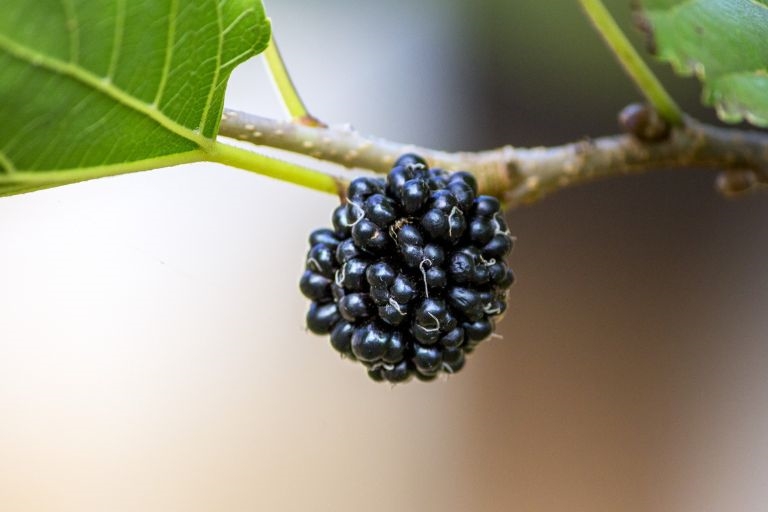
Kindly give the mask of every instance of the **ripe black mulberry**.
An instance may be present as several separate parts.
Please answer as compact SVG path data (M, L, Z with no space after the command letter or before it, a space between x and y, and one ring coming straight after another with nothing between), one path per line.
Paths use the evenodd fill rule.
M513 244L497 198L478 194L475 178L468 172L448 173L439 169L430 169L423 158L408 153L397 160L386 179L363 177L353 180L348 187L346 202L335 209L332 218L333 229L319 228L310 235L305 270L300 280L300 291L312 301L306 318L308 330L321 335L329 334L332 347L343 355L364 365L372 379L379 381L404 382L414 376L421 380L432 380L441 372L454 373L464 367L466 355L492 334L495 320L507 309L507 290L515 279L505 260Z

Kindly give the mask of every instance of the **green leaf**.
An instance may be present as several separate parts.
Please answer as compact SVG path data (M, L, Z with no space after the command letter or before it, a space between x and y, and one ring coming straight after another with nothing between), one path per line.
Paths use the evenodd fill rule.
M658 57L670 63L677 72L684 75L696 74L703 84L703 102L716 108L720 118L727 122L747 121L758 126L768 126L768 0L641 0L641 27L650 34L649 47Z
M260 0L3 0L0 12L0 195L8 195L93 178L202 160L215 148L227 80L235 66L266 49L271 29Z

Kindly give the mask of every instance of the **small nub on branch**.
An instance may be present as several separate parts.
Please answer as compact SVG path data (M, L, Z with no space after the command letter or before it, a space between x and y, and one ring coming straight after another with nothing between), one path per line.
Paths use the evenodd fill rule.
M731 198L738 197L750 192L754 192L761 184L756 173L749 169L734 169L721 172L717 177L715 184L716 190L726 197Z
M647 104L633 103L621 110L618 117L620 127L625 132L634 136L638 139L644 142L658 142L667 139L671 132L671 125L659 115L657 111Z

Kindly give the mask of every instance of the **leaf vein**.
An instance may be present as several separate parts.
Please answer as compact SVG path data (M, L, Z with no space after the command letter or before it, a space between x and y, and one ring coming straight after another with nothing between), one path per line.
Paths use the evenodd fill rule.
M115 24L112 50L110 53L110 61L106 78L109 82L113 81L117 67L121 50L126 17L125 10L126 9L125 0L117 0L116 4L115 19Z
M198 133L178 123L150 104L144 102L117 87L110 81L99 77L82 68L39 53L0 34L0 49L5 51L13 57L37 66L73 79L96 90L121 103L127 107L152 119L167 130L193 142L205 149L210 149L212 141Z
M168 26L168 30L165 55L161 78L153 104L159 108L161 102L163 97L169 76L174 50L174 46L176 31L176 18L178 11L178 0L170 0L170 8Z
M254 8L250 8L245 10L232 21L223 31L222 36L225 36L234 28L244 19L250 14L254 12Z
M218 36L216 56L216 63L212 82L201 118L198 130L200 133L204 133L205 128L218 81L221 68L221 61L223 50L223 44L224 38L223 27L222 6L226 1L222 2L216 1L216 18L218 29Z
M29 119L24 123L20 124L18 128L14 130L14 135L8 140L4 144L0 149L8 153L12 153L18 145L37 130L45 126L47 120L45 116L36 116Z
M203 161L207 159L208 153L199 148L194 150L127 162L81 168L57 169L36 170L32 171L24 170L18 170L13 174L0 174L0 195L4 195L2 185L25 184L47 184L51 186L122 174Z
M13 174L17 171L13 162L6 154L1 148L0 150L0 170L2 170L4 174L8 175Z
M253 53L251 49L247 50L239 54L226 62L220 65L221 69L226 69L230 66L236 65L240 62L245 58ZM218 84L217 87L221 85L222 84Z
M72 0L61 0L65 15L65 24L69 39L69 44L70 62L76 64L79 60L80 32L79 27L79 23L76 10Z

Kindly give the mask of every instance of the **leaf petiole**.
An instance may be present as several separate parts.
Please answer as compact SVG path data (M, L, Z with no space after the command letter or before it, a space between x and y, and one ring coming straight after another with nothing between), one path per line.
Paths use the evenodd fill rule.
M206 154L205 160L238 168L326 193L336 194L346 185L342 181L328 174L292 163L263 155L238 147L223 143L217 142L212 150Z
M274 34L271 34L269 43L263 54L267 69L286 110L293 121L310 126L323 126L325 125L309 113L300 96L288 72L276 42L274 38Z
M579 0L591 22L613 52L625 70L661 117L670 123L678 126L683 124L683 115L681 110L631 44L601 0Z

